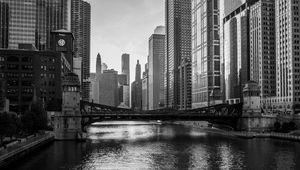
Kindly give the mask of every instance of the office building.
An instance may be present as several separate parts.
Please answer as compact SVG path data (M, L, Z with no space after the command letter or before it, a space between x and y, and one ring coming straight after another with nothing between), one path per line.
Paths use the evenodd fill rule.
M127 84L130 84L130 55L128 54L122 54L121 61L121 73L127 75Z
M233 104L242 102L242 90L245 84L250 80L249 61L249 8L248 3L244 3L231 14L225 17L223 23L224 21L223 39L224 37L224 61L223 59L224 65L224 81L225 89L224 87L225 97L226 103Z
M165 27L163 26L159 26L154 30L154 34L149 38L149 52L148 63L149 67L146 80L149 81L149 89L148 87L149 94L148 98L149 106L149 110L154 110L165 107L164 106L165 95L164 90L164 83L165 55Z
M149 110L149 73L148 64L149 63L145 64L145 71L143 72L142 83L142 110ZM148 58L149 60L149 57Z
M61 111L62 92L61 85L63 75L72 71L72 66L70 62L72 57L73 49L73 37L71 33L67 32L56 31L51 33L52 40L51 47L52 51L33 51L32 48L19 50L11 49L4 49L0 50L0 78L5 79L7 83L5 91L6 93L6 98L10 101L9 110L17 113L22 114L29 109L29 107L33 100L35 98L43 103L43 105L47 111ZM64 41L64 43L60 42Z
M74 65L76 62L76 67L74 67L74 71L76 70L80 71L79 73L75 72L79 75L81 84L81 94L82 100L88 101L89 99L89 90L90 84L89 80L90 72L90 48L91 14L91 7L89 3L82 0L71 0L71 30L75 38L74 47Z
M186 65L186 62L191 62L191 0L166 0L166 42L165 75L165 93L166 97L165 106L169 108L180 109L184 109L192 107L189 102L186 106L182 105L184 98L180 98L180 90L184 90L185 88L180 86L180 81L185 81L179 79L180 75L179 70L182 66ZM185 92L187 97L191 95L191 86L187 87ZM187 66L186 69L191 70L190 66ZM192 79L188 75L187 79ZM183 71L186 73L189 71Z
M71 8L71 0L0 0L1 8L0 16L1 22L0 27L2 31L0 34L1 38L1 47L4 48L14 49L18 49L20 44L30 44L35 46L39 50L49 50L50 46L50 35L51 31L61 29L70 30L71 26L71 13L70 15Z
M250 44L250 80L257 82L260 88L261 103L264 110L271 106L267 104L270 98L274 98L276 95L276 61L275 38L275 0L259 0L250 7Z
M99 104L116 107L119 106L119 98L118 79L118 72L112 69L113 70L105 70L99 77Z
M137 60L136 69L136 73L135 80L131 85L131 108L135 110L142 110L142 88L141 71L141 65L139 64L139 60Z
M192 3L192 12L192 76L192 108L206 107L211 105L218 104L222 103L221 96L221 87L220 76L221 72L220 67L220 40L219 31L220 27L219 20L219 0L203 0Z
M288 114L299 113L300 109L300 45L300 24L299 19L300 15L299 11L300 7L300 2L297 0L292 1L290 0L275 0L275 18L276 32L276 87L277 105L277 109Z

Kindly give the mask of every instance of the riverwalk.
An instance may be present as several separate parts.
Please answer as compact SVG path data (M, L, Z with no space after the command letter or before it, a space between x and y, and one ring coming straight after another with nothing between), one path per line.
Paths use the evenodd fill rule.
M54 141L54 137L53 134L49 133L44 133L46 134L40 135L32 136L22 139L11 144L6 147L8 148L1 148L0 151L0 168L26 154L36 148L52 141Z

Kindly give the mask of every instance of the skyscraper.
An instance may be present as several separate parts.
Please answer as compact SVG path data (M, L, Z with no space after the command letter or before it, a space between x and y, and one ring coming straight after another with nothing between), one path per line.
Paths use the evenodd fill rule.
M3 48L18 49L20 44L30 44L34 45L37 49L41 50L45 50L50 48L50 32L54 30L64 29L66 30L70 30L70 23L71 0L0 0L1 6L0 19L1 17L1 30L5 30L5 36L1 36L1 40ZM8 37L6 36L8 31Z
M299 11L300 7L300 3L299 0L292 1L290 0L275 0L276 28L276 84L277 92L276 90L277 100L278 104L277 109L288 113L299 113L300 109L300 44L300 27L299 19L300 15Z
M80 82L81 82L82 100L84 100L88 101L89 99L89 90L90 84L89 80L90 72L90 36L91 14L91 8L89 3L82 0L71 0L71 30L74 35L75 39L74 46L75 52L74 59L77 63L76 65L81 67L76 70L81 70L80 74L78 73L81 77Z
M165 60L165 27L161 26L158 26L155 30L153 35L149 38L149 52L148 63L149 67L147 75L149 84L148 92L149 92L148 100L149 106L149 110L155 110L164 107L165 94L164 91L164 74L165 64L164 66Z
M129 67L130 61L130 55L128 54L122 54L121 65L121 70L122 74L128 75L127 76L127 84L130 84L130 65Z
M137 60L136 69L136 73L135 80L131 85L131 108L135 110L142 110L142 88L141 71L141 65L139 64L139 60Z
M182 105L184 98L180 98L183 89L186 94L182 96L191 96L191 86L189 83L187 88L183 87L180 87L180 84L185 84L179 82L185 80L180 80L180 68L188 69L182 72L188 74L191 70L190 64L191 60L191 0L166 0L166 45L165 72L166 78L165 76L166 107L178 109L180 108L182 109L191 108L191 102L185 103L188 105ZM191 76L185 75L187 81L191 83Z
M275 38L275 0L259 0L250 7L250 61L250 79L258 83L260 87L261 92L260 92L262 104L263 108L265 105L263 100L276 96L276 61Z
M220 77L220 51L219 20L219 0L203 0L192 4L192 18L194 19L192 22L192 76L193 80L192 87L192 107L195 108L204 107L215 104L221 104Z
M98 74L98 75L102 73L102 65L101 56L99 52L96 59L96 74Z
M100 74L99 85L99 104L101 104L116 107L119 105L119 99L118 80L118 72L114 70L106 70L102 73L104 74Z
M143 72L142 83L142 110L149 110L149 71L148 66L149 68L148 64L149 63L145 64L145 71Z
M224 18L224 51L224 69L225 91L225 98L227 103L231 104L236 103L240 103L242 98L242 90L245 84L250 80L249 69L249 8L248 3L245 3L236 9L233 15L229 15Z

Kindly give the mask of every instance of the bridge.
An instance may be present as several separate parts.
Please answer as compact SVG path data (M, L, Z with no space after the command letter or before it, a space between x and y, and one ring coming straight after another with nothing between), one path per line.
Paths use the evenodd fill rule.
M98 104L84 101L80 101L80 108L82 119L81 121L83 130L85 130L85 127L95 122L108 121L119 121L132 120L147 121L151 120L174 121L207 121L212 123L228 125L236 129L237 122L242 114L243 103L231 105L227 104L221 104L213 106L202 108L186 110L181 110L165 109L146 111L136 111L129 109L119 108Z

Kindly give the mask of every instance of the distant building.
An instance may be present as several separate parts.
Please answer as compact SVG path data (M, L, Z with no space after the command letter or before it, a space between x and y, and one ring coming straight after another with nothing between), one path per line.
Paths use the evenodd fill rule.
M130 98L129 100L130 88L128 83L127 85L127 75L125 74L119 74L118 76L118 80L119 96L119 100L120 104L129 108L130 104L129 106L129 102Z
M130 55L128 54L122 54L121 65L121 73L127 75L127 84L130 84Z
M187 88L181 87L180 88L180 84L184 84L180 81L185 81L180 79L179 70L183 62L191 62L191 18L191 0L166 0L166 43L165 76L165 89L166 99L165 106L169 108L180 109L186 109L191 107L191 103L185 103L188 105L181 105L185 104L184 99L180 97L180 90L186 89L184 96L191 96L191 86ZM187 67L183 67L186 69L191 70L191 69L188 63ZM188 75L187 79L192 79ZM186 73L190 71L184 71Z
M92 82L90 84L90 92L89 97L90 97L89 101L92 102L92 101L95 102L94 99L95 98L96 98L95 90L97 89L96 86L96 73L90 73L90 80L88 81Z
M131 85L131 108L135 110L142 110L142 88L141 71L141 64L140 66L139 61L138 59L136 66L136 73L135 80Z
M149 63L145 64L145 71L143 72L142 85L142 110L149 110L149 98L148 100L149 96L149 80L148 73L149 71L148 66L149 68L148 64Z
M106 70L102 73L104 74L100 74L99 79L99 104L101 104L115 107L119 106L119 99L118 80L118 72L112 69L113 70Z
M164 81L165 75L164 77L165 65L165 27L161 26L158 26L155 30L153 35L149 38L149 54L148 61L149 69L148 73L147 80L149 83L149 89L148 87L149 94L148 98L147 103L149 103L149 110L154 110L165 107L164 106L165 97L164 88Z
M108 67L106 63L102 63L101 69L101 73L105 72L104 71L104 70L108 70Z

